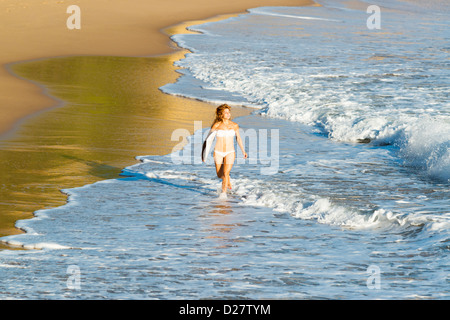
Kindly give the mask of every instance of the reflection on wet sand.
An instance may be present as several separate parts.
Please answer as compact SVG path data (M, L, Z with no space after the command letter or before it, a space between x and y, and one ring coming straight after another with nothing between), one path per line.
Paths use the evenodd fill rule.
M194 121L203 121L203 126L210 126L215 106L198 101L163 94L158 88L168 83L176 81L177 75L173 62L181 58L186 52L180 51L173 54L155 57L106 57L84 56L57 58L29 62L13 65L12 70L19 76L39 84L52 96L65 103L31 118L22 124L12 135L0 141L0 237L21 232L14 227L15 220L30 218L35 210L58 206L65 203L67 197L58 190L80 186L103 179L115 178L125 166L136 163L134 157L140 155L157 155L168 154L179 141L170 141L171 134L175 129L184 128L193 133ZM235 117L249 113L248 109L234 108L233 113Z
M233 213L231 206L225 202L224 203L216 204L209 210L209 214L213 220L210 226L210 236L206 236L205 238L216 239L221 239L225 240L228 238L226 233L230 233L236 225L234 223L230 223L228 215Z

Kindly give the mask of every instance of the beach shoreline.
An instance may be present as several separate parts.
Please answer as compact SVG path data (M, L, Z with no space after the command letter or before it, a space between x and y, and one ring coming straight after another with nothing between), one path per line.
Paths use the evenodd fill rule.
M2 24L0 35L6 49L0 55L0 111L3 116L0 120L0 138L5 138L7 133L13 131L21 121L31 115L55 106L55 101L42 93L42 89L34 84L14 76L5 66L12 63L53 57L95 55L104 56L155 56L173 52L174 48L170 44L170 39L162 30L186 21L203 20L220 15L233 14L246 11L248 8L266 6L298 6L314 4L309 0L258 0L235 1L224 3L217 1L195 0L188 3L177 0L171 0L163 2L139 0L133 2L133 10L129 7L127 2L120 0L109 1L105 0L93 1L84 0L70 1L66 0L41 2L4 0L0 4L0 20ZM69 30L65 24L70 15L66 11L69 5L78 5L80 9L81 30Z
M450 237L450 217L448 213L450 116L447 112L448 77L446 44L448 22L438 7L422 10L395 2L374 1L395 7L390 12L382 10L382 30L369 28L367 11L346 9L359 1L324 0L321 7L259 7L221 22L193 25L211 20L190 21L160 32L174 34L171 53L151 56L73 55L34 59L8 65L10 70L61 104L31 115L6 139L0 139L0 265L0 298L5 299L341 299L444 299L450 296L448 253ZM238 122L248 158L235 145L236 160L231 173L232 189L225 200L219 196L221 187L211 156L205 164L200 159L202 141L212 121L217 104L231 102L233 121ZM255 109L240 106L260 107L248 116L239 116Z
M178 127L184 127L193 132L192 125L195 120L203 121L203 126L209 126L214 106L204 102L168 95L159 90L160 86L175 81L179 76L173 63L183 58L188 50L178 47L170 38L171 34L187 32L186 26L224 19L244 13L246 9L257 6L255 2L249 1L227 9L219 8L215 11L191 16L196 19L171 18L179 20L175 23L158 26L152 33L159 45L154 47L140 44L136 47L128 47L127 51L113 50L109 47L87 47L75 50L69 46L60 52L53 50L51 46L40 51L32 48L22 55L17 54L17 50L8 51L16 54L0 53L0 63L4 67L0 69L0 108L4 116L0 122L0 151L2 155L2 169L0 176L4 182L0 195L2 202L0 221L0 237L24 232L15 227L16 220L32 218L35 211L65 204L67 196L59 190L85 185L99 180L117 177L123 167L136 163L133 157L148 154L167 154L178 141L167 141L167 134ZM137 78L141 79L142 85L152 89L139 88L138 95L145 91L151 91L156 100L153 104L160 104L169 110L158 119L161 125L151 122L144 122L152 127L147 130L152 138L131 150L114 150L114 141L89 137L95 148L104 149L101 155L90 152L92 146L78 143L72 145L71 137L66 137L65 126L47 125L60 118L67 122L73 121L70 117L79 117L75 101L69 101L54 88L63 87L60 83L43 83L39 77L32 78L46 68L40 67L28 76L20 76L14 69L29 65L63 64L60 74L71 66L63 61L95 61L96 57L100 60L116 60L120 62L127 57L146 58L129 64L150 64L157 81L149 83L145 77L149 74L139 73ZM264 1L260 4L284 5L293 4L311 4L307 1ZM233 116L237 117L252 112L247 108L234 108ZM87 116L82 117L82 122L92 122L95 115L88 115L86 111ZM140 33L148 36L149 30L143 28ZM60 1L54 5L65 5L67 1ZM82 134L81 129L77 134L81 141ZM10 37L14 38L14 33L9 30ZM142 118L152 116L152 111ZM87 2L79 1L80 7ZM5 39L5 28L2 35ZM5 15L5 10L0 14Z

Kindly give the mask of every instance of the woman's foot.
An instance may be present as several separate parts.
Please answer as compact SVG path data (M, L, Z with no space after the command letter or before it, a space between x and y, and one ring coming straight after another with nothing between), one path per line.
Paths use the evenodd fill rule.
M225 193L220 193L219 195L219 199L227 199L227 194Z
M227 192L228 184L227 185L225 181L223 181L222 184L221 192L224 193L226 193Z
M227 177L222 179L222 193L227 192L227 189L232 189L231 181L229 177L229 176Z

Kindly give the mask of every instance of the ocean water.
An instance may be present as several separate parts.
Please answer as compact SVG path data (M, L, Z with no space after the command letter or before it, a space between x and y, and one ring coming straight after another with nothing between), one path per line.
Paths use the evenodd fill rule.
M164 156L142 155L136 165L123 169L123 177L63 191L69 195L66 206L36 212L36 218L16 223L28 233L2 238L3 242L26 249L0 252L0 298L91 299L402 299L448 299L450 295L450 199L449 11L446 2L370 1L355 8L345 7L345 1L318 1L322 6L293 8L277 7L251 9L248 14L225 20L191 27L200 33L174 36L172 40L193 52L179 62L182 75L177 82L160 88L163 92L213 102L254 107L255 113L237 119L250 158L244 161L239 150L231 175L233 189L226 200L218 198L221 181L217 179L211 157L205 165L200 162L201 143L209 130L200 128L187 141L183 149ZM371 3L380 7L380 29L371 29L371 14L365 10ZM174 132L173 139L179 140L183 132Z

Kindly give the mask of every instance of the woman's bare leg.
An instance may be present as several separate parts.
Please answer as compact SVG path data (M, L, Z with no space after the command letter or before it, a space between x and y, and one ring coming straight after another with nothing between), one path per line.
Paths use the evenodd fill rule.
M222 192L226 192L227 188L231 188L230 176L229 175L235 160L235 154L234 152L229 154L224 158L223 171L223 172Z
M226 192L227 188L231 189L231 184L229 175L233 165L235 158L235 153L233 152L224 157L222 157L214 153L214 157L216 170L217 177L222 179L222 193Z
M223 162L224 158L218 155L214 154L214 158L216 170L217 177L221 179L223 178Z

